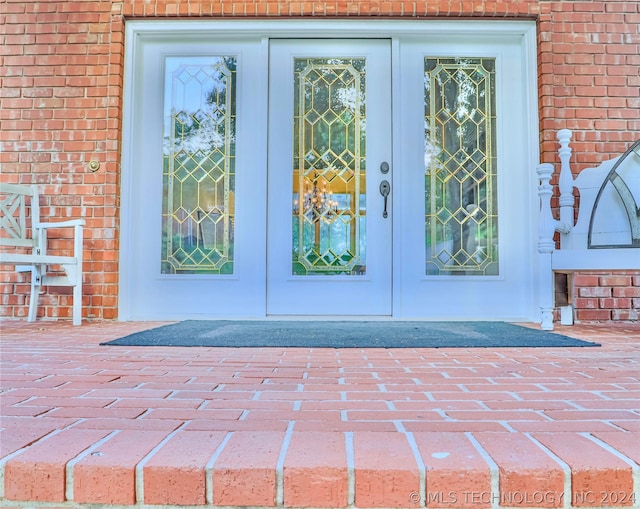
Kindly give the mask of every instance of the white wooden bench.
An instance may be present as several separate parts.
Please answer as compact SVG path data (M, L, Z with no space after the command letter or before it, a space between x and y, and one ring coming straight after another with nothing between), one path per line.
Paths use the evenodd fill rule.
M547 163L539 165L537 169L539 183L540 213L538 250L540 254L540 291L541 329L553 330L554 286L555 274L582 271L640 271L640 161L640 139L621 156L602 162L598 167L583 169L574 180L570 167L571 149L569 145L573 133L566 129L558 132L561 169L558 183L560 214L559 219L554 219L551 207L551 198L553 191L550 181L554 166ZM561 323L573 324L573 308L570 302L561 307ZM579 205L577 219L574 224L575 205L574 188L579 190ZM553 237L556 231L560 232L560 248L556 249Z
M36 320L38 301L41 286L73 286L73 325L81 324L83 226L86 222L81 219L43 223L40 219L39 193L35 185L30 186L0 183L0 264L14 265L19 272L31 272L31 287L28 318L29 323ZM64 227L74 227L73 256L59 256L49 253L47 242L47 229ZM59 266L65 275L49 275L51 266Z

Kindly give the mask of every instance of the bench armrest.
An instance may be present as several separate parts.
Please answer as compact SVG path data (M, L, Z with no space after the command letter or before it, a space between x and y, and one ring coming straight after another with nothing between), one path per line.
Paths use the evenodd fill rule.
M74 219L72 220L53 222L39 222L34 227L34 231L37 237L37 252L44 254L47 252L47 233L49 228L53 228L74 227L74 256L79 258L81 264L83 248L83 227L87 222L83 219Z
M83 226L87 223L84 219L75 219L71 220L56 222L48 222L46 223L42 222L38 223L37 228L44 228L42 229L51 228Z

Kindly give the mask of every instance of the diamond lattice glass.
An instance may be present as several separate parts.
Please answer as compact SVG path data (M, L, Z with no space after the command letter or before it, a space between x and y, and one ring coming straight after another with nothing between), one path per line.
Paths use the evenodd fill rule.
M162 239L161 272L165 274L233 274L235 169L235 109L236 57L167 57L165 63L165 102L164 113Z
M498 274L498 234L496 140L495 58L433 58L427 57L424 62L425 118L425 205L426 275L465 275L482 276Z
M294 275L356 275L365 273L365 221L366 217L365 154L365 59L296 58L294 66L293 180L292 233L292 271Z

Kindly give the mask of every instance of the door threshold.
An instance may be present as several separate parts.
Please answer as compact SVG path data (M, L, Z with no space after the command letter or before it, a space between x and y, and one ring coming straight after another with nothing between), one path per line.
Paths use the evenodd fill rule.
M268 315L261 320L276 321L393 321L400 320L390 315Z

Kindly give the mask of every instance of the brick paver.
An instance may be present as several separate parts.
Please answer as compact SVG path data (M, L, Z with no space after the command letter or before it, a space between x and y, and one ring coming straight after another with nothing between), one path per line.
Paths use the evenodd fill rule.
M138 508L144 503L167 507L216 505L278 507L380 507L489 508L512 507L640 507L640 325L558 327L558 332L602 343L601 348L426 349L208 348L103 347L99 343L159 324L146 323L89 323L77 328L61 322L2 322L1 375L0 507L4 508L50 502L61 508L81 508L95 503Z

